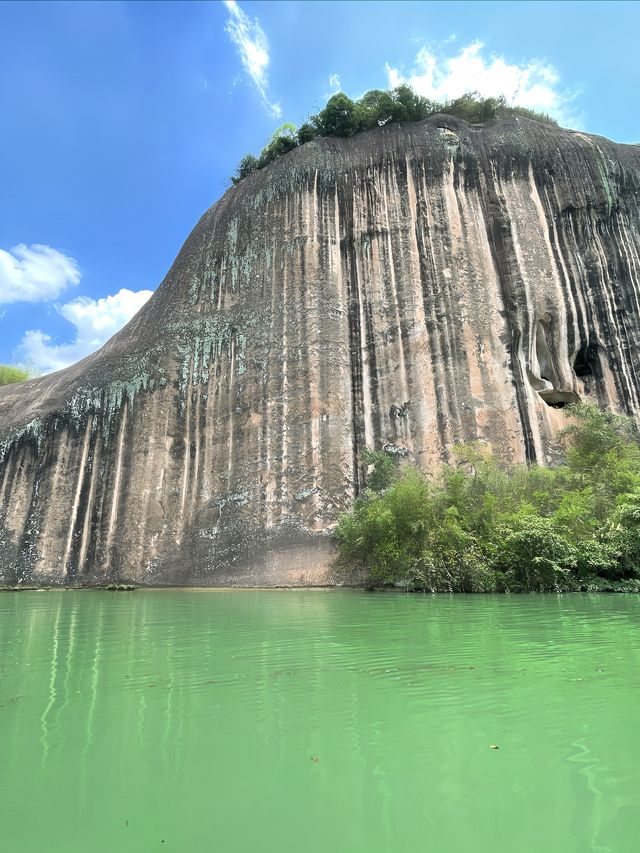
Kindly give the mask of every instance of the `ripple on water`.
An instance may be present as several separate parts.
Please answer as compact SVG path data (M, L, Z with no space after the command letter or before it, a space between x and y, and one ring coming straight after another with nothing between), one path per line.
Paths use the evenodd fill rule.
M423 851L426 838L434 851L632 851L640 832L640 735L637 723L640 671L640 622L637 597L579 596L464 597L366 594L347 590L202 592L140 590L130 596L68 592L0 597L0 793L6 849L60 852L152 849L165 838L164 849L211 850L212 839L221 850L299 850L301 838L307 851ZM39 820L29 817L33 802L38 802Z

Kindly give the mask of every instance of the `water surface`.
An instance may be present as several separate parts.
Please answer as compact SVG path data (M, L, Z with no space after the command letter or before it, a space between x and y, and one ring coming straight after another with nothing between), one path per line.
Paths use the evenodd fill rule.
M0 848L11 853L98 853L164 851L392 853L528 853L637 852L640 848L640 598L633 596L422 596L339 591L137 591L130 593L70 591L0 595Z

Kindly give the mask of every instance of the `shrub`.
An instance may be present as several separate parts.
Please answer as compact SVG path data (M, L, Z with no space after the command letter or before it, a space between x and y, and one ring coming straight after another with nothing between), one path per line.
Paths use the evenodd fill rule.
M297 139L298 145L303 145L318 137L319 133L316 127L309 122L305 122L299 127L297 134Z
M258 170L259 166L259 161L253 154L247 154L239 163L235 174L231 179L233 184L236 184L249 175Z
M500 525L497 530L494 565L504 576L505 588L515 591L534 591L557 590L572 588L572 573L577 564L577 552L569 540L556 527L551 519L532 515L524 514L514 516Z
M369 467L367 486L350 511L342 515L335 531L344 561L367 567L373 583L392 584L444 591L554 591L574 589L634 589L640 585L640 446L634 421L584 404L570 409L571 424L564 432L565 460L553 468L501 464L477 443L453 448L453 462L443 468L437 481L431 482L409 465L399 471L391 457L382 452L365 451L362 462Z
M373 451L365 450L362 455L363 462L372 470L368 474L366 482L367 488L377 492L382 492L388 488L392 484L396 470L396 463L393 457L389 454L383 451Z
M287 153L297 147L297 134L295 126L289 123L285 123L278 128L274 132L269 142L263 149L257 162L257 168L261 169L282 155Z
M29 379L29 374L24 370L15 366L5 365L0 365L0 386L19 382Z

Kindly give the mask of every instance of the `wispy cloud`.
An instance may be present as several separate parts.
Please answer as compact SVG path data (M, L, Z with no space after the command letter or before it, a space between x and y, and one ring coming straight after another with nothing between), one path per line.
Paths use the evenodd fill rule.
M150 290L133 291L123 288L115 294L97 299L86 297L79 297L55 309L75 327L73 341L66 343L54 343L51 336L39 330L30 330L25 332L16 354L31 372L39 374L46 373L61 369L83 358L100 347L129 321L146 302L152 294Z
M79 283L81 274L76 260L47 245L35 244L28 246L20 243L9 251L0 250L0 304L23 302L37 302L55 299L66 288Z
M569 91L561 85L560 77L556 69L547 62L535 58L523 63L510 63L504 57L485 53L485 44L477 40L452 55L444 55L442 51L424 45L416 55L411 73L405 75L399 68L386 64L389 86L394 87L404 82L408 82L417 93L434 100L454 99L468 92L477 92L484 97L504 95L508 102L548 113L561 123L576 127L582 124L581 117L574 112L573 103L578 91Z
M339 75L336 73L329 75L329 84L331 89L335 91L339 91L341 87L341 83Z
M236 0L224 0L224 4L230 13L225 29L232 41L236 46L244 68L257 88L267 112L274 117L279 117L283 114L280 104L271 101L268 96L268 80L267 71L270 61L268 41L264 32L257 19L252 21L240 7Z

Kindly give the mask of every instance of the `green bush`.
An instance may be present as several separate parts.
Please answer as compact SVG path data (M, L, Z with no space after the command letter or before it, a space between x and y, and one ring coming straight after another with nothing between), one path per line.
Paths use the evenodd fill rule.
M311 123L317 128L319 135L326 136L349 137L358 131L358 109L357 104L341 91L330 98L324 108L318 115L311 118Z
M269 142L263 149L257 162L257 168L261 169L282 155L287 153L297 147L298 143L296 129L294 125L289 123L285 123L278 128L274 132Z
M298 145L303 145L318 137L319 134L317 128L312 124L308 122L304 122L297 131L297 139Z
M359 563L365 554L373 582L384 584L410 580L421 549L421 532L431 524L429 493L428 485L418 472L410 470L382 493L371 490L355 503L352 512L343 515L340 519L336 533L344 558Z
M20 382L29 378L29 374L24 370L20 368L8 365L0 365L0 386Z
M634 421L599 409L594 406L579 405L568 408L571 424L562 435L565 448L564 462L552 468L502 464L476 444L454 447L453 460L433 483L411 466L398 467L395 460L383 452L366 451L362 460L369 471L366 488L351 510L340 517L335 533L345 565L366 567L372 582L441 591L557 591L577 589L640 589L640 445Z
M232 183L236 184L249 175L258 170L259 166L258 158L251 154L247 154L239 163L235 174L231 179Z
M394 457L383 451L370 451L365 449L362 455L363 462L371 469L367 472L366 487L376 492L383 492L392 484L396 470L396 463Z
M497 526L493 560L495 567L502 575L505 588L514 591L543 591L575 588L574 573L577 563L577 552L570 540L555 526L552 519L525 513L515 515Z

